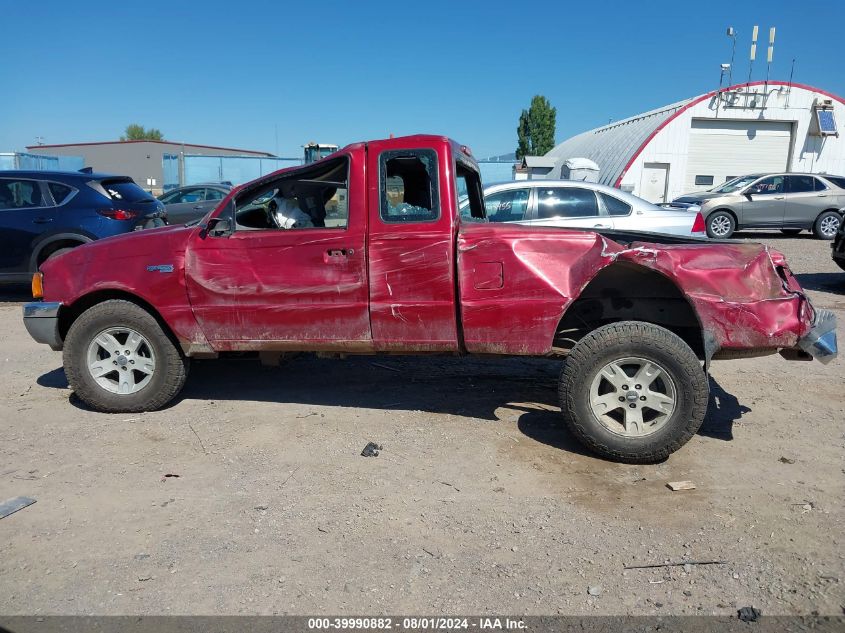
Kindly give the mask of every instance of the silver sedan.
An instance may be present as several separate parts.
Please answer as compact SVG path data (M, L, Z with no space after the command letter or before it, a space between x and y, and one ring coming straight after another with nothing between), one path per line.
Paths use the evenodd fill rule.
M558 180L528 180L495 184L486 187L484 193L487 218L492 222L507 222L543 226L627 230L700 237L705 236L705 225L696 205L683 210L662 208L620 190L603 185L580 181Z

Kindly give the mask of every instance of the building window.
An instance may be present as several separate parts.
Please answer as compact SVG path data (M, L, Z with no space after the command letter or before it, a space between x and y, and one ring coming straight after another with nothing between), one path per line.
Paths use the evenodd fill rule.
M712 186L714 182L714 176L710 175L695 175L695 186Z

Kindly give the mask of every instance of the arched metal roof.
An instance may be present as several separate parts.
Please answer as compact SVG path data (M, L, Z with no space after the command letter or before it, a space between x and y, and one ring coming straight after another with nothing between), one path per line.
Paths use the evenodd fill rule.
M546 156L555 160L555 167L549 177L560 177L560 169L566 160L572 158L587 158L600 165L599 182L613 187L630 160L659 128L677 112L694 99L688 99L584 132L570 138L553 148Z

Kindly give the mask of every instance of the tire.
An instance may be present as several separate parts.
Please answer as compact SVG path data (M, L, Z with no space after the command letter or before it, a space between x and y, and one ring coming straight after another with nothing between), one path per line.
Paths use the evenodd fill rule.
M783 233L783 234L792 236L800 234L802 231L802 229L790 228L783 228L779 230Z
M93 306L80 315L71 327L66 337L63 355L64 370L69 383L78 397L92 409L103 412L139 412L159 409L172 400L184 386L188 370L188 361L150 313L136 304L125 300L110 300Z
M842 216L837 212L832 210L821 213L816 220L813 226L813 234L817 239L826 240L830 240L834 239L842 222Z
M834 264L835 262L844 272L845 270L845 260L834 260Z
M706 230L709 238L724 239L730 238L736 229L736 221L731 213L724 211L716 211L708 216L706 222Z
M579 341L566 359L559 381L559 397L564 420L570 431L589 449L605 458L626 463L651 463L662 461L685 444L699 429L706 415L709 396L708 380L700 362L690 347L675 334L661 327L644 322L626 321L603 326L591 332ZM609 371L627 390L623 390L606 378ZM628 423L628 412L634 418L639 407L640 424ZM631 361L641 361L639 368L647 372L636 377L637 366ZM607 403L598 415L600 403L592 404L605 398ZM609 367L620 369L623 373L613 372Z

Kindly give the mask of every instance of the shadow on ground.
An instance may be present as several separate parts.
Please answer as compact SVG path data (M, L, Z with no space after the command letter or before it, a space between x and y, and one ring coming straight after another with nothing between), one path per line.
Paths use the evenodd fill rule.
M827 292L836 294L845 295L845 271L837 272L803 273L795 274L795 277L803 289Z
M557 382L561 361L528 358L488 359L429 357L355 357L342 360L324 359L304 355L275 368L262 367L255 359L204 361L194 362L187 385L174 404L184 399L211 401L257 401L333 407L426 412L452 415L493 422L500 421L496 411L504 407L519 412L518 428L525 435L539 442L573 453L588 454L562 424L557 399ZM708 414L698 434L723 440L732 440L732 424L750 410L711 377ZM59 368L41 375L36 382L43 387L63 389L68 385L63 370ZM70 403L83 410L86 406L73 394Z
M31 289L28 285L20 284L13 285L6 285L0 286L0 304L7 303L24 303L32 300Z

